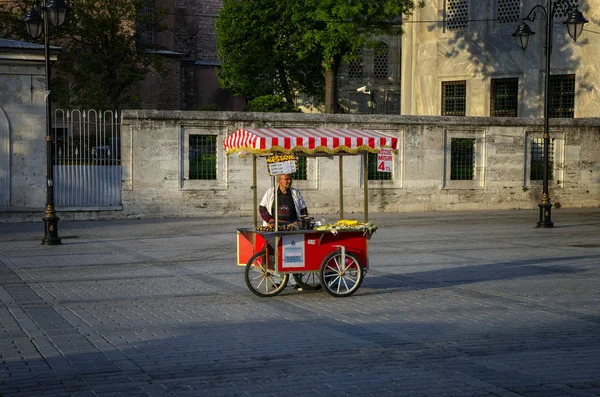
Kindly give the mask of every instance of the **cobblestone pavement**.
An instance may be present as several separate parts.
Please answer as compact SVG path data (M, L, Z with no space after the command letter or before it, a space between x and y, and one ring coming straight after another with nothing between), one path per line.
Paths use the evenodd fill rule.
M360 290L353 297L336 299L321 291L286 290L276 298L257 298L244 286L243 268L235 266L235 226L250 226L250 218L59 222L63 246L41 246L43 223L0 224L0 396L52 396L322 396L528 396L533 397L600 396L600 209L554 210L555 229L536 229L537 211L371 214L372 221L380 226L370 242L370 270Z

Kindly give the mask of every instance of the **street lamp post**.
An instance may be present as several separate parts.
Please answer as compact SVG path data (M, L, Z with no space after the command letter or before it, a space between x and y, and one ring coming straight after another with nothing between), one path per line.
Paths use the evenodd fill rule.
M549 88L552 46L553 22L556 12L557 6L561 5L568 8L568 15L567 19L564 23L567 27L569 34L575 42L583 30L584 24L588 22L583 16L576 6L572 6L567 0L547 0L546 6L537 5L533 7L529 13L513 34L520 48L525 50L528 46L534 33L524 21L534 22L538 13L544 14L546 21L545 67L546 67L544 82L544 110L543 114L544 120L543 151L544 158L543 169L543 190L540 204L538 206L540 209L539 220L536 227L548 228L552 228L551 211L552 206L550 200L548 192L549 166Z
M45 226L45 235L42 241L42 245L57 245L61 244L61 240L58 235L58 218L54 207L52 143L53 139L51 121L51 99L50 94L51 90L50 71L49 36L49 19L55 27L60 26L64 21L68 7L63 0L45 0L42 4L36 3L36 6L27 11L22 19L25 23L29 34L35 39L41 34L43 28L44 39L45 76L46 94L46 195L46 200L45 215L43 219Z

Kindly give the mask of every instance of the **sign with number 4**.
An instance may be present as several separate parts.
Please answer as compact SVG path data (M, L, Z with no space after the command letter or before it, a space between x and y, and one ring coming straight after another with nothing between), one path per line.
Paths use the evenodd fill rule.
M392 149L379 149L377 157L377 170L380 172L387 172L392 173L392 163L393 157Z

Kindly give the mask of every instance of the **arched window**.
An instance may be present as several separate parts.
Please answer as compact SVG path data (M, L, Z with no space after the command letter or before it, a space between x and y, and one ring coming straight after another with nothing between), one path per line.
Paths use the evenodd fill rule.
M466 29L469 15L469 0L448 0L446 6L445 25L448 30L452 31Z
M351 80L359 80L363 78L363 72L364 62L362 50L357 50L354 54L358 56L357 59L350 61L348 65L348 78Z
M389 46L381 41L374 49L374 78L377 80L388 80L390 76L389 75Z

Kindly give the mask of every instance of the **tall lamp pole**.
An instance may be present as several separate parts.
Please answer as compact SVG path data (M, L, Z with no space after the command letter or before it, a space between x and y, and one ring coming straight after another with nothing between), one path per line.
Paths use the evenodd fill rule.
M545 17L546 21L545 64L544 93L544 109L543 113L544 121L543 150L544 161L543 166L543 190L540 204L538 206L540 209L539 220L536 227L548 228L552 228L551 211L552 206L550 200L548 191L549 169L549 88L551 61L553 26L553 22L556 12L558 6L568 7L567 11L568 15L564 22L567 26L568 33L575 42L583 30L584 24L588 22L579 10L577 6L573 6L566 0L547 0L546 6L537 5L533 7L529 13L513 34L520 48L525 50L528 46L534 33L524 21L534 22L539 12Z
M53 138L51 122L51 84L50 65L49 42L49 19L56 28L64 22L68 7L63 0L46 0L42 3L36 3L36 5L25 13L22 20L26 25L28 33L35 39L40 36L43 28L44 39L45 76L46 96L46 198L45 215L43 219L45 226L45 235L42 241L42 245L57 245L61 244L61 240L58 235L58 219L54 205L53 182L53 171L52 144Z

